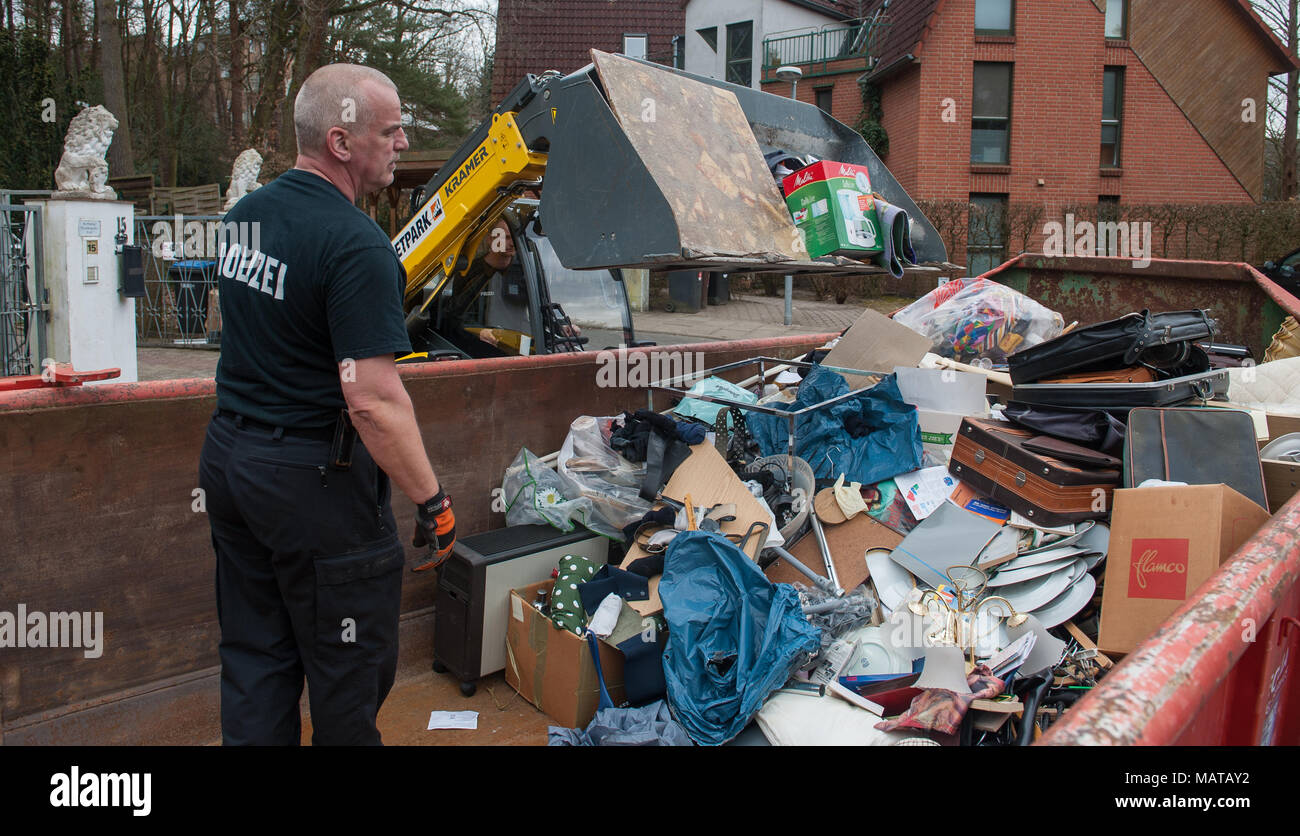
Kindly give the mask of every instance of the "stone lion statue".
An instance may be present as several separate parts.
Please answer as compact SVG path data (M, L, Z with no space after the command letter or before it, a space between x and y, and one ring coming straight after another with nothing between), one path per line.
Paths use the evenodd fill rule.
M233 163L230 183L227 194L227 199L222 211L229 211L243 196L259 188L261 184L257 181L263 161L262 157L256 150L249 148L240 153Z
M105 156L120 122L101 104L81 110L70 122L61 159L55 173L57 188L54 197L78 197L108 200L118 199L115 191L107 185L108 167Z

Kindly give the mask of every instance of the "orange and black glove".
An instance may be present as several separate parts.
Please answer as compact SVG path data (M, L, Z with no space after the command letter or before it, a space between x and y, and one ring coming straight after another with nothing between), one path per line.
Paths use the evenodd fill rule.
M415 567L413 571L423 571L438 567L451 555L455 540L455 520L450 497L440 490L437 495L417 506L416 524L412 544L417 547L429 546L429 560L421 565Z

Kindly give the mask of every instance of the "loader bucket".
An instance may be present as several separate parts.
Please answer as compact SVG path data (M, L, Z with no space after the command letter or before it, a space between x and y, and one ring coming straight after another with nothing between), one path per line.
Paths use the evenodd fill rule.
M629 267L662 270L693 269L730 272L821 273L881 272L876 266L841 257L809 258L763 155L774 148L868 167L874 189L914 218L912 237L921 261L944 261L947 255L936 232L860 136L812 105L593 50L593 66L547 84L544 95L519 113L520 128L526 137L545 137L549 148L541 206L542 223L562 263L573 269Z

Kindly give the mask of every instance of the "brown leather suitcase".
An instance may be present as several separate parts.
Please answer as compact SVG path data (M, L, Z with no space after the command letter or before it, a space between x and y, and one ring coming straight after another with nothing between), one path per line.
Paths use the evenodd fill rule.
M965 417L960 425L948 471L978 491L1038 524L1063 525L1089 519L1103 518L1110 512L1112 493L1121 481L1121 469L1074 464L1024 447L1025 442L1043 437L1008 422Z

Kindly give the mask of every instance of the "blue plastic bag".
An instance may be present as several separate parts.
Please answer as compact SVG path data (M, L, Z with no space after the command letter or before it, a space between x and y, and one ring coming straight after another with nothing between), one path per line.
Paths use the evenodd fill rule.
M668 699L677 720L699 745L718 745L729 741L744 729L769 696L820 649L820 631L805 619L796 590L788 584L772 584L744 552L720 535L699 531L686 531L674 538L665 553L665 568L658 588L668 626L668 642L663 657Z
M797 419L795 427L796 443L795 454L809 463L816 478L834 480L843 472L847 481L872 484L921 467L923 451L916 407L903 401L895 375L891 374L860 394ZM795 411L846 393L850 388L843 376L818 365L812 368L800 386L794 404L771 404L778 410ZM785 454L789 437L788 418L752 412L747 415L747 424L763 455ZM856 437L850 432L850 427L866 433Z

